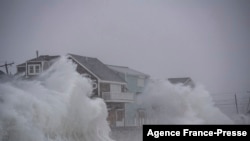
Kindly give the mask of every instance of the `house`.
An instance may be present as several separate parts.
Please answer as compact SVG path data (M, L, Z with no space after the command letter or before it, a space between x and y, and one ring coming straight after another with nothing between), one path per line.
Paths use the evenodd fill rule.
M37 54L37 57L29 60L24 63L17 65L17 75L20 74L24 74L25 77L28 78L34 77L38 75L50 67L60 56L56 56L42 55L38 56Z
M76 64L76 71L80 74L84 75L92 80L93 88L93 92L92 97L98 97L103 98L106 103L108 111L108 120L111 126L124 126L125 122L125 103L134 102L134 94L127 92L127 82L116 73L96 58L89 57L72 54L69 54L66 56ZM25 73L26 78L31 78L38 75L48 68L60 56L54 56L42 55L38 57L30 60L29 60L24 63L17 66L17 73Z
M137 96L141 94L144 90L149 79L149 75L143 73L135 70L128 67L121 66L107 65L109 68L113 70L127 82L127 86L128 92L130 92L134 94L135 96L135 102L133 103L126 103L125 106L125 126L140 126L145 123L146 119L146 113L144 108L137 104L136 99Z
M192 88L196 87L195 86L195 84L193 80L189 77L183 77L181 78L168 78L168 81L173 84L175 85L176 84L180 84L184 86L188 86Z
M87 76L93 80L94 84L94 95L103 98L107 105L108 113L108 120L110 124L111 127L116 126L114 127L120 126L124 126L125 122L125 103L130 103L134 101L134 96L131 92L127 92L127 85L126 81L111 69L104 64L99 60L96 58L87 57L78 55L70 54L68 54L69 59L71 59L75 64L76 62L77 66L76 71L81 74L83 74Z

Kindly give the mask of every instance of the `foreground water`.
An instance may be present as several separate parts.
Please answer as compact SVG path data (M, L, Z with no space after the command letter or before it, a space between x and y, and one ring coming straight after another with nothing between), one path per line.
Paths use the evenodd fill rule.
M110 129L106 120L107 116L107 110L105 102L99 98L93 99L89 98L92 92L92 86L90 80L82 76L75 71L76 66L64 57L62 58L35 80L12 79L7 81L0 82L0 141L60 141L111 141L110 134ZM226 116L216 107L209 93L199 86L194 89L177 85L172 85L166 81L153 81L145 90L143 96L139 97L137 102L147 110L147 122L154 124L233 124L233 121ZM127 133L116 132L116 135L111 135L122 140L121 138L128 139Z

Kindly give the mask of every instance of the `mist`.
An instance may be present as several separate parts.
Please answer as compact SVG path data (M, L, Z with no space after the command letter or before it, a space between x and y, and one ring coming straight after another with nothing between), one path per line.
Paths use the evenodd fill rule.
M158 78L165 79L171 77L182 77L187 76L204 85L207 89L213 93L230 92L245 92L249 90L250 82L250 58L249 53L250 31L249 27L250 23L249 16L250 3L246 0L218 0L204 1L206 0L174 1L170 0L166 1L161 0L155 1L142 0L138 1L107 0L95 1L86 0L82 1L64 1L54 0L36 1L26 0L22 1L4 0L0 2L1 15L0 31L0 63L10 62L14 61L16 65L22 63L31 58L35 57L35 51L38 50L39 54L60 55L64 55L68 53L74 53L85 56L95 57L108 64L126 66L139 70L150 75L154 78ZM13 65L10 72L15 73L16 69ZM4 67L0 69L4 71Z

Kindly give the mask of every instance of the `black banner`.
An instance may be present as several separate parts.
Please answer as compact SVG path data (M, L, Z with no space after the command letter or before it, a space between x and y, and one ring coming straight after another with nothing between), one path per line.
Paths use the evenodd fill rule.
M153 140L161 141L165 141L167 138L172 137L249 137L250 131L250 125L143 125L143 141L155 141Z

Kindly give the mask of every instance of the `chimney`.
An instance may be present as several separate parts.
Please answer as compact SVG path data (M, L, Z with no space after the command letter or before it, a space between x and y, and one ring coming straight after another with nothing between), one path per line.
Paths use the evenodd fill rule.
M38 59L39 54L38 53L38 49L36 52L36 56Z

